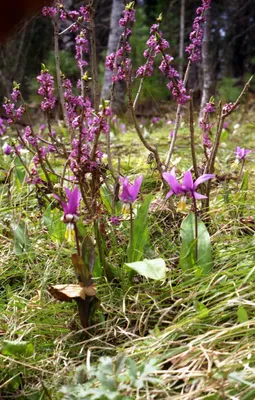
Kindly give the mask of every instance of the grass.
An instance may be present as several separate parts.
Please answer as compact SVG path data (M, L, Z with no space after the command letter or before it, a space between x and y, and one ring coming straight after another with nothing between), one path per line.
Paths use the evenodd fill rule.
M59 399L64 398L58 389L72 380L76 367L83 363L97 368L101 356L110 356L115 363L117 355L123 353L140 367L147 365L150 360L155 359L157 367L152 376L159 378L157 382L151 383L147 381L138 391L129 381L128 388L118 399L163 399L206 400L235 399L246 400L255 398L255 354L253 348L255 333L255 243L253 225L247 226L240 217L254 217L254 173L251 161L247 162L246 168L249 172L249 184L245 202L239 192L235 193L236 181L222 182L214 186L215 199L211 206L211 224L209 228L212 240L214 264L211 274L205 277L183 274L178 267L179 245L179 228L182 218L181 214L174 215L166 205L159 207L161 195L156 174L146 161L148 155L132 132L117 138L113 144L114 152L120 155L122 171L126 174L143 172L145 176L142 193L154 192L154 208L150 215L150 227L151 251L165 259L168 269L167 280L161 283L136 279L133 286L107 283L101 276L95 279L101 304L96 314L94 322L85 335L79 324L75 303L63 303L54 301L47 290L51 284L76 282L70 260L72 250L64 241L55 239L63 237L61 224L55 238L46 228L42 218L44 211L39 208L35 196L18 175L13 175L8 199L8 186L3 184L1 189L0 270L0 395L4 399ZM254 147L253 126L244 124L233 133L235 121L230 125L227 146L222 142L216 171L219 175L228 172L233 160L232 152L237 144L249 148ZM29 238L25 250L19 255L15 254L11 223L25 221ZM175 159L183 169L190 167L188 132L184 127L180 132ZM116 237L121 245L114 244L108 260L115 268L121 269L127 239L125 232ZM32 355L9 353L4 350L4 343L15 340L30 343L35 347ZM161 154L166 154L168 129L162 127L151 134L151 140L157 143ZM94 387L99 387L99 379L95 380ZM5 164L4 169L11 167Z

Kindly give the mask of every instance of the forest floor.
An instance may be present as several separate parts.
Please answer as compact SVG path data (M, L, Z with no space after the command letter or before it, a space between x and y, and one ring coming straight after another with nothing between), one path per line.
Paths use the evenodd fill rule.
M85 333L80 327L75 303L64 303L55 301L48 292L49 286L59 283L75 283L76 279L70 261L72 250L63 239L65 227L59 220L62 213L56 211L53 227L47 224L50 210L41 211L32 188L25 184L21 169L12 174L9 184L2 184L0 195L0 258L0 399L18 399L31 400L64 398L59 389L65 384L65 399L133 399L214 400L228 399L251 400L255 398L255 237L254 209L255 205L254 152L249 155L245 168L249 173L248 189L236 191L238 170L234 166L234 154L235 146L255 149L254 125L244 115L229 124L219 152L216 173L223 178L214 183L214 193L210 212L211 220L209 228L213 250L213 268L209 275L204 277L194 274L185 277L178 266L180 240L179 229L183 214L174 215L164 202L165 197L152 165L148 161L148 152L143 148L134 132L118 135L113 141L114 150L121 158L121 169L124 175L144 173L143 194L153 192L154 206L150 214L150 233L151 248L166 261L168 272L165 282L136 279L132 287L124 283L109 284L102 277L95 278L100 305L93 324ZM181 128L173 160L177 167L183 170L191 167L188 128ZM148 140L156 144L162 156L167 152L170 127L163 124L154 128ZM113 243L108 261L120 270L125 247ZM12 168L7 158L0 161L3 176ZM86 370L75 369L82 364L89 370L94 380L86 383ZM13 237L12 230L18 227L24 228ZM203 157L197 132L198 153ZM19 235L23 236L24 249L17 248L22 240ZM225 174L233 174L233 179L224 179ZM74 372L76 385L72 386ZM119 239L125 244L126 237Z

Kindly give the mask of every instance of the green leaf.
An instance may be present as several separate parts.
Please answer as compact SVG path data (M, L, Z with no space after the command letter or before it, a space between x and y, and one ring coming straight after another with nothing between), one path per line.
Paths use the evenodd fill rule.
M148 242L149 237L148 228L148 213L150 204L152 199L152 195L151 194L147 196L144 202L139 208L137 212L137 216L133 222L133 241L130 240L127 251L128 259L128 263L141 260L143 256L145 246Z
M243 307L245 306L240 305L238 308L237 312L238 322L240 323L247 322L249 319L248 314L245 308Z
M92 274L94 268L96 256L94 245L92 241L88 235L86 235L83 240L81 248L82 252L82 257L84 262L89 269L90 273Z
M112 199L114 195L113 193L114 189L113 187L112 189L112 193L109 189L104 183L100 188L100 195L103 203L106 209L110 215L120 215L121 213L122 207L122 203L119 201L115 202L115 208L113 211L112 206Z
M142 261L135 262L131 263L126 263L127 266L141 275L155 280L160 280L165 279L166 275L166 266L165 262L162 258L158 258L158 259L149 260L145 259Z
M201 319L207 318L209 314L209 310L203 303L199 303L196 299L194 302L194 307L195 305L196 310L198 313L198 317Z
M6 356L24 356L28 357L33 355L34 351L34 347L33 344L25 341L14 341L4 340L2 346L1 353Z
M26 172L25 168L18 157L15 157L14 161L15 169L15 182L18 188L21 188L23 182L25 178Z
M248 186L248 181L249 175L248 171L246 171L243 176L241 185L240 189L237 194L238 198L238 211L240 212L244 211L246 205L246 201Z
M241 187L242 192L246 192L248 189L248 175L249 177L248 171L246 171L243 176Z
M110 191L104 183L100 188L100 195L103 203L105 207L109 214L113 213L112 212L112 205L111 203L112 199L112 195Z
M191 212L183 221L181 226L180 233L182 239L182 243L180 253L180 266L183 271L189 271L193 270L196 276L207 274L210 272L212 264L212 253L211 248L210 237L206 227L204 223L198 219L198 242L197 246L198 252L198 257L195 261L195 247L196 243L195 234L195 215Z
M11 228L13 233L14 239L14 251L16 255L20 255L27 251L30 247L30 243L25 223L23 221L19 223L15 222L11 224Z
M65 234L66 228L65 224L61 221L61 218L63 214L63 212L59 210L53 210L49 207L44 213L42 220L45 226L47 227L49 235L52 240L62 242L65 238Z
M227 130L223 129L221 134L220 141L222 142L226 142L228 138L229 135Z

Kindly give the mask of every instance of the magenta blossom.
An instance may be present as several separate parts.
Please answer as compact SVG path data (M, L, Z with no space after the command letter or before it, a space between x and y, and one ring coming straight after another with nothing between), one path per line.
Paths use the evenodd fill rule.
M143 176L139 176L135 181L133 185L131 185L127 178L127 177L122 178L121 176L120 179L120 180L122 184L122 192L120 195L120 199L121 199L123 203L132 203L137 199L138 193L142 184Z
M7 143L5 143L2 148L3 152L5 155L9 155L13 152L13 148Z
M112 225L116 225L116 226L120 224L120 218L117 216L113 216L109 218L109 220Z
M237 159L244 160L245 160L247 154L248 154L252 151L248 149L241 148L237 146L236 149L235 154Z
M78 209L81 198L81 194L77 186L73 189L75 190L71 191L67 188L65 188L65 190L67 198L67 202L63 202L56 194L52 194L57 200L61 202L64 212L64 214L63 221L67 223L72 222L76 222L78 218Z
M61 202L64 211L64 215L62 218L63 222L67 223L65 238L66 238L68 242L72 242L74 240L75 234L75 223L78 219L78 209L80 202L81 198L81 194L77 185L73 191L71 191L67 188L65 188L65 190L67 198L67 202L63 202L56 194L52 194L57 200Z
M171 190L167 194L166 198L168 199L172 194L178 195L182 195L181 209L185 210L186 196L189 196L195 199L203 199L207 197L196 192L197 187L204 182L215 177L215 174L206 174L202 175L197 179L193 182L192 175L190 171L185 172L183 180L182 185L177 181L174 170L172 170L171 173L166 173L168 172L163 173L163 177L170 186Z

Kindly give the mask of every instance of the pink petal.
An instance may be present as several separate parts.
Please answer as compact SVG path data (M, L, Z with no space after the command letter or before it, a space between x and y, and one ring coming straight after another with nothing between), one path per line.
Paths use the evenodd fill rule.
M204 182L210 179L212 179L216 176L213 174L205 174L201 176L194 182L194 189L196 189L198 185L199 185Z
M200 194L196 192L193 192L193 197L194 195L195 199L199 199L197 200L202 199L203 199L207 198L207 196Z
M182 184L182 187L186 189L191 190L193 189L193 180L192 175L190 171L187 171L184 176Z

